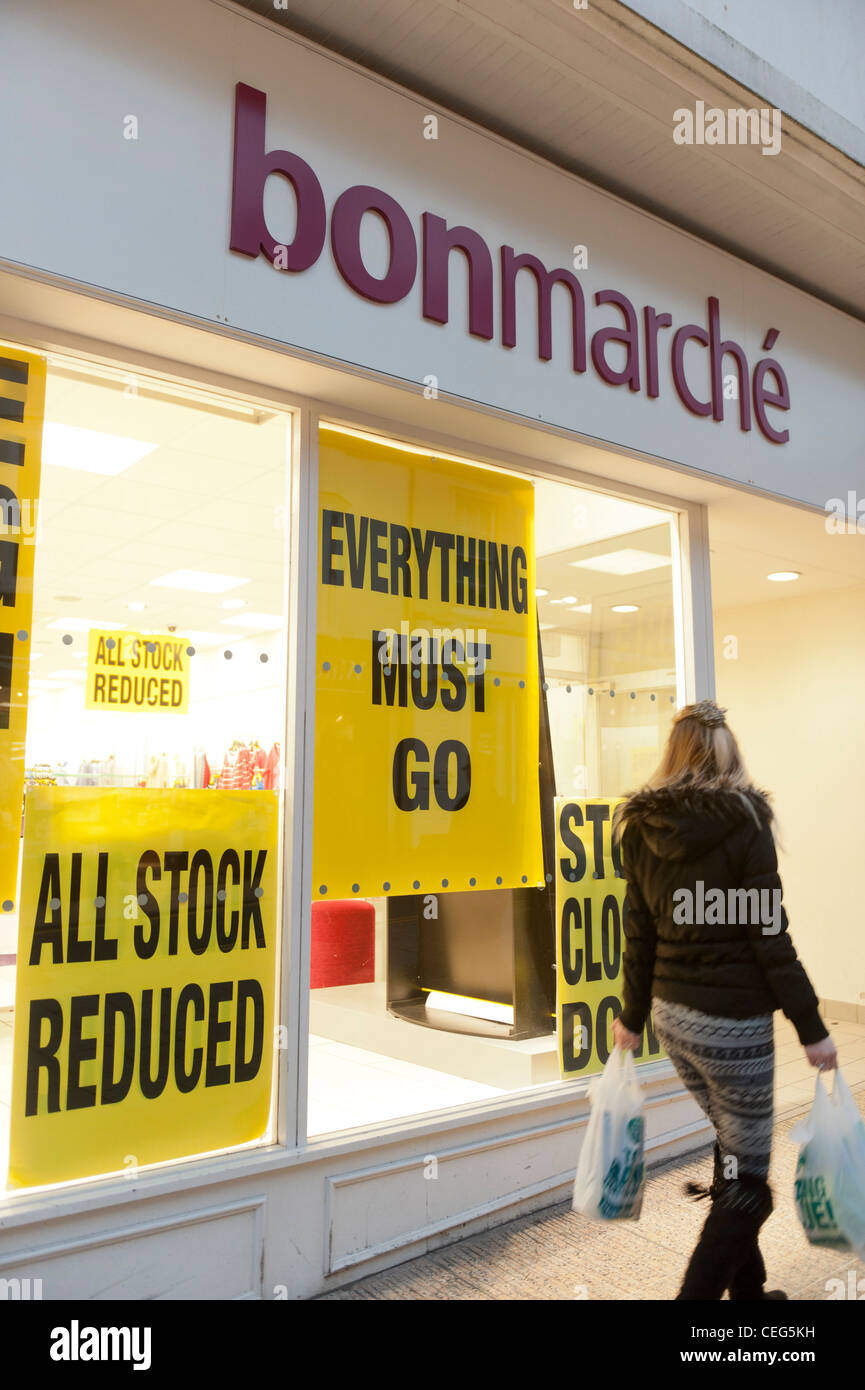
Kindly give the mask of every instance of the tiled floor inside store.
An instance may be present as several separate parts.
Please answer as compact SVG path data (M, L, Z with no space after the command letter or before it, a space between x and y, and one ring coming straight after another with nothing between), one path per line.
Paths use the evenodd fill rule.
M308 1133L317 1136L325 1133L416 1114L502 1094L499 1088L316 1036L310 1035L308 1099Z
M371 1124L504 1093L501 1089L318 1037L311 1037L309 1073L309 1134L318 1135L364 1124ZM814 1094L814 1074L793 1029L784 1016L776 1012L776 1112L779 1116L812 1102ZM865 1082L865 1024L828 1019L827 1025L837 1046L846 1080L851 1087Z

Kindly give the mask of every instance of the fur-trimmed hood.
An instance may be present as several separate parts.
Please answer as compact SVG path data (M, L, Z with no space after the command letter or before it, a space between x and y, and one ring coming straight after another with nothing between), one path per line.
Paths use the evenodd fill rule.
M750 819L756 830L773 820L773 813L767 793L753 786L740 790L729 789L707 790L692 786L644 788L630 796L617 811L615 821L623 833L628 827L638 828L653 854L660 858L674 859L699 857L722 840L745 819Z

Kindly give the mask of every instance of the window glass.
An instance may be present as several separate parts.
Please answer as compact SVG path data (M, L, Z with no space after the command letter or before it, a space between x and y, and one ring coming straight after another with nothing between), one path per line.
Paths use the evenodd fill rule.
M36 551L31 625L16 657L9 699L26 713L23 826L15 890L0 918L1 1140L13 1187L55 1183L269 1139L279 916L286 650L286 515L289 416L247 402L174 382L52 358L48 364L39 490L12 540Z
M644 780L657 763L678 698L675 523L672 513L567 484L530 478L324 427L320 435L319 545L314 882L312 925L308 1133L316 1135L434 1110L555 1081L565 1074L556 1028L557 929L555 821L557 799L612 801ZM411 644L418 632L459 634L455 668L449 669L443 651L421 647L419 672ZM390 685L375 668L377 639L404 629L410 641L403 673L398 643L381 650ZM499 570L530 585L522 629L507 627L519 602L519 583L499 584ZM509 571L527 514L529 539L525 565ZM468 813L474 797L489 795L489 813L479 829ZM437 765L443 730L464 750ZM621 923L616 915L610 970L620 967ZM472 639L485 653L481 669L468 656ZM342 784L333 768L337 749L344 750ZM470 769L460 802L460 765ZM603 1040L584 1055L596 1064Z

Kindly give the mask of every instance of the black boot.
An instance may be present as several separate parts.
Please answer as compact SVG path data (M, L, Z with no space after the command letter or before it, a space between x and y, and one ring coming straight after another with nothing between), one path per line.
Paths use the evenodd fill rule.
M783 1290L765 1290L766 1270L757 1239L755 1237L742 1264L737 1270L729 1286L730 1301L783 1300L788 1297Z
M740 1178L713 1181L711 1192L713 1204L691 1258L677 1300L719 1300L733 1281L743 1263L743 1251L747 1252L746 1258L752 1258L759 1230L772 1210L773 1202L770 1188L766 1180L744 1173Z

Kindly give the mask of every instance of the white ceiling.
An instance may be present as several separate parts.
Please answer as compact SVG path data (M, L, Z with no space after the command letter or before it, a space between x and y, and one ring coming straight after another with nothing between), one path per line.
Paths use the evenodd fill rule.
M117 476L102 476L76 469L46 465L42 471L34 594L33 651L41 654L37 677L49 679L54 668L68 668L75 652L86 651L87 633L53 625L68 619L90 619L101 625L165 633L174 627L180 637L199 632L223 635L225 643L273 630L264 622L256 629L226 621L236 615L221 606L223 599L242 598L247 612L278 615L283 611L286 481L287 417L274 413L259 423L211 413L204 405L124 394L123 383L73 378L50 368L46 401L46 420L154 443L158 448ZM150 582L178 568L230 575L249 581L218 595L154 586ZM129 611L131 602L146 604L144 612Z

